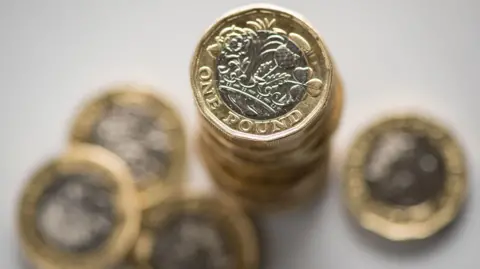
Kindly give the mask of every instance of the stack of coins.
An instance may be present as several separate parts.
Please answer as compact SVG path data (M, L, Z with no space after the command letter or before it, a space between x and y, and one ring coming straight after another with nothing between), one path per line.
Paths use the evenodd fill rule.
M247 206L263 209L283 208L299 203L314 193L324 184L330 138L339 123L342 107L342 88L331 58L319 36L306 22L290 12L271 6L251 6L231 13L218 20L205 34L197 46L191 66L191 82L195 98L201 117L201 126L198 142L199 152L214 180L224 191L238 198Z

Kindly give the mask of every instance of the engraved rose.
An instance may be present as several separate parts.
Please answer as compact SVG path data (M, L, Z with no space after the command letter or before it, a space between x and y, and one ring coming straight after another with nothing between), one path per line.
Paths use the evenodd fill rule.
M237 53L239 52L247 46L248 39L243 39L242 37L236 36L237 37L233 37L225 46L225 49L232 53Z
M239 27L233 25L224 29L223 29L215 39L216 43L213 44L207 47L207 51L212 57L216 58L223 49L227 49L231 53L242 52L244 49L246 44L244 43L243 38L246 36L254 36L256 35L254 31L248 28Z

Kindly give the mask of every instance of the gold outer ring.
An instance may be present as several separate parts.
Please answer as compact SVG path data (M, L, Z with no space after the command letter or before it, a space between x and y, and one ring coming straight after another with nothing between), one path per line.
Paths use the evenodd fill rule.
M267 145L278 143L282 139L289 140L306 127L312 124L324 111L331 98L335 76L335 71L328 51L320 37L313 28L306 21L290 11L271 5L251 5L239 9L224 16L208 29L199 42L194 53L190 70L191 84L199 111L208 122L219 131L235 140L248 142L255 141L259 144L263 143ZM285 119L291 117L287 129L278 130L273 127L265 133L255 133L257 126L274 126L273 120L252 120L234 112L225 105L218 94L218 90L215 84L216 70L214 62L208 50L215 44L215 38L225 27L242 25L246 25L249 19L254 21L264 16L275 20L280 30L284 28L290 30L299 45L307 56L313 70L314 75L322 78L322 88L316 93L308 96L303 100L291 111L284 116ZM243 121L245 126L250 126L247 130L241 130ZM236 118L234 123L231 117ZM215 103L212 107L212 99ZM295 115L301 115L300 119ZM275 120L281 120L281 116Z
M464 155L460 146L447 129L432 119L423 116L411 114L391 116L380 120L368 128L355 140L349 153L345 168L343 187L346 203L350 211L364 228L393 241L401 241L427 238L442 229L456 217L464 203L467 190L467 174ZM366 157L370 149L374 137L383 132L397 129L407 130L425 135L439 150L444 160L446 169L446 181L444 190L438 197L414 206L404 207L394 206L373 200L366 185L363 171L365 167Z
M122 262L125 257L137 240L140 228L140 205L136 190L128 168L124 162L115 155L98 146L79 144L72 147L64 154L57 158L52 160L37 170L24 189L20 201L18 211L18 224L21 244L28 258L39 268L52 269L68 268L75 269L82 269L86 268L99 269L110 268ZM114 210L116 214L116 223L109 237L100 248L89 252L77 254L62 251L44 242L35 227L36 210L39 200L48 187L57 179L53 175L59 171L66 173L88 171L96 171L104 175L100 183L110 190L114 197Z
M167 224L170 218L179 212L186 213L204 214L219 222L221 228L227 231L228 241L233 247L235 251L236 269L255 269L259 267L259 242L256 229L253 223L240 206L233 200L222 194L215 195L195 193L191 191L183 190L176 190L163 195L162 198L156 206L149 209L144 213L143 224L139 239L133 251L134 258L139 269L154 269L148 264L152 254L151 252L154 242L155 229Z
M103 93L85 103L79 113L74 120L71 128L69 140L70 144L83 143L89 143L88 139L95 123L104 111L106 105L112 102L118 102L122 104L136 104L143 106L157 116L157 117L168 136L168 140L171 145L172 151L170 155L172 162L164 179L156 176L147 178L135 180L146 208L155 203L156 193L168 185L174 185L177 183L182 183L184 179L184 171L186 159L186 137L182 121L177 110L174 107L167 99L156 92L152 87L133 84L120 84L110 86L105 89Z

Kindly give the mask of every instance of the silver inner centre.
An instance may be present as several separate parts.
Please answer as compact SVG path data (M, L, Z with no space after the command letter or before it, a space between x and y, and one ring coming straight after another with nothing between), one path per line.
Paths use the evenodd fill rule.
M232 251L229 247L221 230L213 221L204 216L198 215L191 215L181 214L171 219L167 224L157 231L156 236L156 241L154 246L151 260L151 264L154 269L233 269L235 266Z
M366 180L373 197L388 203L407 206L421 203L436 196L443 188L446 179L444 163L441 154L428 138L404 131L397 131L383 134L377 137L367 158L367 163L365 173Z
M310 69L303 53L286 35L267 30L262 30L243 35L238 34L231 37L227 40L221 52L217 58L217 78L220 95L223 101L229 108L246 117L254 119L272 119L285 114L292 110L305 96Z
M47 189L41 198L37 208L36 227L42 237L47 243L56 247L64 251L73 252L81 252L94 250L102 244L109 236L112 230L114 223L114 209L112 201L113 197L106 189L94 184L91 175L64 175Z
M165 178L168 172L171 160L171 145L168 137L160 123L142 107L132 106L129 107L125 106L112 105L105 113L103 117L98 121L93 131L90 139L92 143L100 145L115 153L127 162L136 180L139 180L152 177L159 178Z

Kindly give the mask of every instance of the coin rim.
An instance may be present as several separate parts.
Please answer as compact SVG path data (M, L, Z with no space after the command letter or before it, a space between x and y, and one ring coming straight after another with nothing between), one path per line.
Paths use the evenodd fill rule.
M17 220L21 247L25 252L26 256L39 268L70 268L74 269L93 268L105 268L116 265L122 261L137 239L140 229L140 202L129 171L125 163L117 156L98 146L83 144L79 144L70 148L61 155L54 158L37 169L24 188L20 200L17 214ZM114 203L115 211L119 213L116 220L116 226L101 248L94 251L79 254L63 252L43 241L38 233L31 232L36 222L35 210L42 194L54 181L59 179L51 178L45 182L37 183L48 170L65 165L79 165L83 167L94 167L107 173L110 177L104 179L109 180L116 192Z
M455 219L466 199L467 185L467 174L464 154L462 148L449 131L442 125L430 117L412 113L403 113L389 116L381 119L367 127L355 140L350 148L344 170L343 191L348 209L358 221L362 227L392 241L401 241L423 239L435 234ZM437 142L439 151L444 158L447 176L444 189L438 197L417 205L401 207L374 200L370 194L363 173L366 163L366 157L372 145L374 135L383 132L403 127L422 132L430 139ZM428 216L420 219L411 219L403 221L397 221L387 218L399 212L416 212L429 209L438 201L442 201L442 205ZM373 207L381 207L386 214L380 214Z

